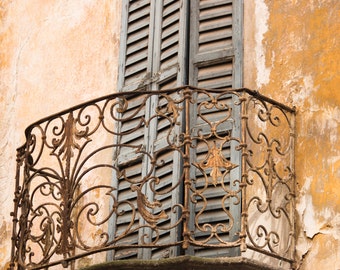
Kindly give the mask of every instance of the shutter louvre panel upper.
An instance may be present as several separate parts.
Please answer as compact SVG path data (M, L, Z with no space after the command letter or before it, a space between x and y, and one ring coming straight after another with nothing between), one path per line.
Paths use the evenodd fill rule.
M190 51L190 84L194 85L201 88L229 88L233 87L232 79L233 69L233 63L234 51L232 38L233 34L233 1L228 0L220 1L200 0L191 2L192 15L191 18L191 25L192 41Z
M120 62L118 82L118 88L122 91L132 91L144 86L147 81L150 71L151 73L150 60L150 50L152 49L153 31L154 22L153 19L153 7L150 0L143 0L139 1L124 1L124 8L123 13L120 56Z

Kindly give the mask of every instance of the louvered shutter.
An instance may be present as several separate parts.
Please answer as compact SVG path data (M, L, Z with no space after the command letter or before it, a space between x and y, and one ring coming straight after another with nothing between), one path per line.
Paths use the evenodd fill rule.
M232 192L240 188L236 179L240 179L240 167L235 167L228 173L225 168L209 168L209 163L217 161L212 159L212 149L219 153L215 158L223 158L232 164L236 165L240 164L240 153L236 151L237 141L229 138L239 137L240 129L238 106L233 106L236 98L231 95L219 96L216 106L207 106L205 102L210 102L214 99L203 93L198 93L196 97L197 105L191 108L192 114L191 122L193 134L197 147L192 149L191 158L192 162L191 178L195 180L193 186L192 195L194 199L191 210L191 229L194 233L195 240L207 245L217 245L223 242L232 242L237 240L240 229L240 202L236 205L238 198L234 196L229 197ZM241 31L240 18L242 6L241 1L233 0L200 0L191 2L190 57L190 78L189 83L200 88L228 89L241 87L242 78L241 73ZM194 247L187 252L202 257L231 256L236 256L240 254L238 249ZM197 164L206 166L204 172L198 168ZM218 178L212 179L215 173L221 174ZM206 178L216 183L206 183ZM213 236L215 228L217 236ZM235 219L230 219L231 214ZM216 132L212 131L216 127Z
M177 87L185 84L186 77L185 66L186 40L188 13L188 6L185 1L171 0L154 0L157 5L156 19L157 31L157 36L155 36L154 53L154 80L152 85L152 89L162 90ZM156 166L154 173L160 180L160 184L155 187L156 193L155 198L162 203L162 209L169 215L169 220L163 222L160 226L164 228L171 227L178 219L179 211L172 211L174 205L181 203L182 198L180 194L181 190L182 160L180 153L169 147L168 140L174 141L182 131L182 125L175 125L170 127L170 123L166 117L159 117L154 123L152 152L156 153L160 166ZM170 242L179 241L181 237L181 232L179 226L173 227L175 228L162 230L158 244L166 244ZM149 256L154 259L159 258L179 256L179 247L172 247L166 248L153 249ZM157 104L158 109L161 109L168 105L169 100L161 96L155 96L155 102L152 104ZM178 111L179 114L176 122L181 123L182 112ZM167 115L171 118L176 117L174 112ZM169 96L176 101L176 94ZM154 106L150 109L154 112ZM171 134L168 133L171 128Z
M117 137L117 143L128 145L140 146L147 152L157 157L157 160L162 161L155 165L152 175L156 175L161 180L152 188L148 185L144 185L142 192L152 201L156 200L161 203L161 207L153 212L156 216L162 210L170 217L160 225L165 228L176 222L180 211L172 212L172 207L181 201L180 188L177 184L180 180L181 170L181 158L179 153L168 147L167 137L179 134L183 128L179 125L172 126L172 133L167 132L172 124L166 117L155 117L155 111L164 108L168 101L164 97L155 95L141 95L144 90L159 90L172 88L185 84L185 73L186 31L188 6L185 1L169 0L149 0L147 1L124 1L123 25L121 39L121 57L118 88L122 91L137 91L135 95L130 95L126 101L130 106L119 116L124 119L134 115L131 119L122 121L117 125L117 131L125 134ZM124 172L124 176L116 175L114 180L117 190L116 195L119 202L129 200L137 210L136 193L131 190L131 182L137 183L148 174L152 167L150 158L145 155L135 153L136 148L121 146L115 154L115 162L120 172ZM157 249L127 249L115 252L114 258L161 258L178 255L178 248L159 248ZM129 211L130 205L122 203L119 210L125 211L123 215L118 215L113 223L115 237L125 232L129 227L133 218L133 211ZM146 241L153 241L155 236L149 227L144 227L123 239L118 243L134 244L141 243L143 235L151 235ZM170 242L178 241L181 233L178 226L171 229L161 230L157 244L166 244ZM143 225L143 221L138 214L134 217L133 226ZM140 106L144 106L142 110L138 110ZM174 116L170 114L170 118Z
M132 1L124 0L123 27L121 41L121 58L119 72L118 86L121 91L136 91L136 95L131 95L126 99L130 107L120 115L126 119L117 125L117 131L130 134L117 137L117 143L141 146L148 152L155 154L160 163L152 173L161 180L154 188L155 192L146 187L142 191L151 200L155 199L161 202L163 210L169 215L169 219L160 224L165 228L176 221L178 213L171 212L171 207L183 200L181 191L182 187L172 188L179 183L182 171L181 157L179 153L168 147L167 136L174 138L183 130L181 125L172 126L166 117L154 117L154 112L165 108L169 101L163 96L149 96L143 100L139 94L145 90L160 90L188 84L204 88L234 88L241 87L241 43L240 28L241 0L228 1L204 0L193 1L183 0L164 0ZM235 240L239 227L238 219L240 211L239 206L232 207L232 201L222 199L226 192L212 185L202 191L202 185L203 173L197 169L197 164L204 164L208 156L208 150L215 142L220 149L224 158L235 164L239 164L239 155L235 153L236 142L218 138L237 137L240 129L238 122L233 121L239 113L233 105L234 99L231 95L220 97L220 103L226 104L224 109L204 107L204 102L210 98L200 92L196 97L199 105L190 107L192 136L196 138L197 148L192 149L191 156L192 164L191 177L193 181L193 193L197 191L207 198L208 206L204 208L199 195L195 197L197 203L192 202L191 208L190 228L195 238L203 241L210 233L199 229L206 223L230 223L229 219L221 209L221 199L226 207L236 218L232 230L220 235L226 242ZM133 148L121 146L115 154L115 163L124 176L115 175L118 202L128 200L137 208L136 195L131 189L131 182L138 183L148 172L151 166L150 161L141 154L136 154ZM132 248L115 252L114 258L161 258L178 255L180 251L176 248L140 249ZM124 202L119 208L125 215L118 215L113 223L114 236L118 236L132 226L137 226L142 222L137 215L131 224L133 213ZM186 253L201 256L210 256L233 255L225 248L213 249L213 254L204 248L190 248ZM180 228L176 227L161 232L159 243L168 243L178 240L181 236ZM150 233L150 229L144 228L124 238L118 243L135 244L140 243L142 235ZM238 169L233 169L225 179L223 184L229 188L238 189L230 183L240 177ZM205 119L216 123L217 130L214 136L209 136L211 128ZM210 137L208 139L200 138L199 133ZM230 111L232 116L222 121ZM178 118L180 123L182 116L180 111ZM160 208L153 213L160 214ZM138 111L139 106L143 106L143 110ZM208 167L206 174L212 173ZM124 182L124 177L130 180Z

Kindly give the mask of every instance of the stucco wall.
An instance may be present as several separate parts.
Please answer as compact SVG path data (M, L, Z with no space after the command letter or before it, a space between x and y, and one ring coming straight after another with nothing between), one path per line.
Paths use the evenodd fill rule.
M43 117L96 97L115 92L119 41L121 1L101 0L74 0L70 1L58 0L32 0L28 1L14 0L0 0L0 94L1 113L0 122L0 269L10 260L10 254L11 220L9 215L13 208L12 203L14 187L15 167L15 149L24 142L24 130L27 125Z
M260 0L252 1L244 0L245 12L245 58L244 85L289 105L296 105L297 111L296 177L297 181L297 256L299 269L340 269L340 115L339 69L340 57L340 27L339 22L340 4L339 0L292 0L282 1ZM1 106L0 133L0 269L9 261L10 251L11 221L9 214L12 209L15 167L15 149L24 142L24 128L37 119L87 100L113 92L116 84L120 10L120 1L110 0L74 0L70 1L58 0L0 0L0 102Z
M296 151L297 213L297 255L299 269L340 269L340 94L339 90L340 48L340 2L336 0L302 0L281 1L258 0L254 1L244 1L245 7L245 87L257 89L262 93L286 104L297 107Z

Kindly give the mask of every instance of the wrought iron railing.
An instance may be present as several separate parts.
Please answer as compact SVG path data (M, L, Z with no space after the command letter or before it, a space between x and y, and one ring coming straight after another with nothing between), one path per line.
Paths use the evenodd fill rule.
M20 269L38 269L61 265L74 267L78 259L95 254L105 254L107 259L142 258L147 259L171 257L186 254L198 256L243 256L264 258L292 264L294 252L294 207L295 202L294 153L294 110L248 89L226 90L208 90L186 86L170 90L117 93L79 105L34 123L26 129L26 142L17 152L17 170L13 217L12 268L16 266Z

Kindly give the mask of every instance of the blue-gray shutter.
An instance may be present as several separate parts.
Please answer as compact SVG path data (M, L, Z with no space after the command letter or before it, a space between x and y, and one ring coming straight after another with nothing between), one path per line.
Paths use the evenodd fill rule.
M159 90L173 88L185 84L185 53L188 11L186 1L171 0L127 1L123 3L124 9L121 40L121 52L118 83L119 91L137 91L135 96L128 97L129 107L132 111L141 104L142 96L137 94L146 90ZM142 126L131 134L122 136L117 139L118 142L136 145L142 145L147 152L156 153L159 160L163 160L164 164L157 165L153 174L161 179L160 184L155 186L156 194L146 187L143 191L150 200L158 200L162 205L161 209L168 213L169 219L161 224L167 226L176 222L178 213L172 212L172 206L180 202L179 186L166 194L161 191L169 190L180 181L181 167L181 159L177 151L162 151L167 145L166 139L169 122L163 118L155 117L148 127ZM116 163L120 170L125 170L129 178L138 180L145 176L150 168L150 160L144 156L134 156L134 148L121 147L116 153ZM178 255L179 251L178 247L173 248L145 249L127 249L115 252L114 258L161 258ZM149 97L145 103L145 111L138 114L133 120L120 123L117 128L117 132L126 132L135 128L140 122L143 116L147 120L153 116L157 108L164 106L166 100L155 95ZM119 201L129 199L137 208L136 194L131 191L129 183L120 179L116 175L117 191L116 195ZM179 226L169 230L162 231L158 243L163 244L176 241L180 238ZM126 213L122 216L118 216L113 225L116 236L123 232L129 224L132 215ZM120 242L136 244L144 234L149 234L152 229L144 228ZM177 125L174 130L178 135L181 131L181 126ZM143 221L136 217L135 224ZM122 117L129 114L127 110ZM158 214L157 209L153 214ZM178 164L174 168L172 164Z
M241 67L242 39L241 30L242 0L200 0L191 2L190 49L189 84L194 85L200 88L229 89L242 87L242 71ZM210 109L198 106L209 99L208 95L198 94L196 98L199 105L191 107L192 115L191 122L193 135L196 139L197 148L192 149L191 158L195 164L207 161L208 149L217 144L222 144L221 149L223 156L233 164L240 165L240 157L240 153L236 151L237 141L224 142L222 138L229 136L239 137L240 133L239 111L238 106L233 106L238 97L231 95L225 95L219 99L220 104L226 104L228 109L219 109L215 107ZM191 178L196 180L193 186L193 193L201 191L207 202L207 206L202 208L203 200L198 196L194 196L198 203L193 203L191 210L191 229L196 240L204 241L211 233L202 229L205 224L217 225L219 223L229 225L231 221L222 208L222 200L226 193L219 184L215 186L210 184L204 189L205 181L201 171L192 166L191 173ZM240 226L241 203L234 205L238 198L232 198L225 201L224 205L234 218L234 223L230 231L218 233L223 241L230 242L237 240ZM189 249L188 254L193 254L204 257L231 256L239 255L239 249L194 247ZM232 190L238 190L239 186L235 180L242 178L239 166L231 170L224 180L224 185ZM204 142L198 135L199 131L205 136L211 135L211 127L203 118L203 116L213 123L222 122L216 126L219 138L212 136ZM207 244L216 245L220 243L214 236ZM226 121L222 121L230 111L232 115ZM207 169L206 173L208 177L211 170ZM195 217L198 221L195 226Z
M133 1L124 0L123 5L124 9L123 16L121 42L121 57L119 70L118 87L121 91L137 91L135 95L128 98L132 110L140 105L142 99L138 93L147 90L160 90L188 84L204 88L237 88L242 86L241 54L242 50L241 23L242 0L214 1L163 0ZM165 139L169 123L163 118L155 118L148 127L141 126L131 134L117 139L118 143L129 143L142 146L148 151L158 154L158 159L164 161L164 166L158 166L153 173L161 178L161 185L157 186L158 191L165 190L178 182L181 174L181 158L176 151L162 151L167 144ZM148 161L141 156L134 156L132 149L122 147L115 154L115 161L118 167L125 169L129 179L141 179L148 169ZM206 222L229 222L219 208L223 192L217 188L209 187L204 195L208 197L209 206L199 220L200 226ZM179 254L179 248L139 249L135 248L116 251L113 258L162 258ZM166 195L159 196L146 189L142 191L151 199L158 199L162 204L162 209L169 213L170 219L165 222L173 224L177 217L171 210L171 206L184 200L179 188ZM131 191L129 184L116 177L118 200L129 199L136 206L136 194ZM226 248L214 249L198 248L190 248L186 253L201 256L231 255ZM145 119L151 118L155 108L164 106L166 100L153 96L145 102ZM197 117L197 107L193 106L190 110L191 116L191 123L194 133L201 129L205 132L209 132L209 128L201 117ZM123 216L118 216L113 225L115 236L124 231L129 224L131 216L126 212ZM239 136L239 122L228 121L219 126L218 134L226 134L229 130L234 137ZM235 164L239 164L240 157L235 151L235 141L223 146L223 155ZM134 129L140 122L144 114L140 113L133 120L124 122L117 126L118 131L126 131ZM191 156L193 164L202 161L208 152L197 140L198 148L192 150ZM164 231L160 238L160 243L177 240L181 235L180 229L176 228L168 231ZM192 204L191 227L195 238L204 238L207 234L196 229L193 221L201 206ZM148 233L148 229L144 229L124 239L123 243L136 244L144 233ZM236 222L231 231L222 237L227 241L235 240L240 225ZM226 111L212 110L203 113L211 119L220 119ZM240 205L229 208L237 220L240 216ZM232 108L234 100L232 96L227 96L222 100ZM202 177L196 169L192 169L191 176L194 181ZM239 170L235 169L229 174L232 179L239 178ZM174 134L180 134L182 126L176 126ZM236 107L232 109L233 117L239 114ZM135 224L140 221L136 217ZM186 46L190 43L189 51ZM207 98L201 95L202 100Z
M150 57L153 39L153 8L150 0L136 1L128 1L123 1L120 55L120 61L118 77L118 90L124 92L145 89L151 76L152 68L150 61ZM136 182L140 180L145 173L141 170L144 157L140 154L135 154L134 148L126 147L119 147L114 154L114 165L130 179ZM130 120L116 123L116 132L128 134L124 136L119 136L115 138L115 143L121 144L134 145L136 146L145 144L145 128L141 121L144 114L143 109ZM133 217L133 212L128 204L121 203L117 211L126 212L122 215L113 216L112 224L113 238L119 237L120 235L124 234L129 226L138 226L139 222L138 216ZM116 196L119 203L129 201L137 209L137 195L131 190L129 182L123 180L121 175L114 174L113 184L116 189ZM135 96L129 96L126 100L129 105L129 109L123 113L118 114L118 118L127 118L136 111L142 102L140 97L137 93ZM137 258L138 251L137 247L115 251L110 259L124 259ZM117 242L118 245L126 244L129 245L138 244L140 232L136 231Z

